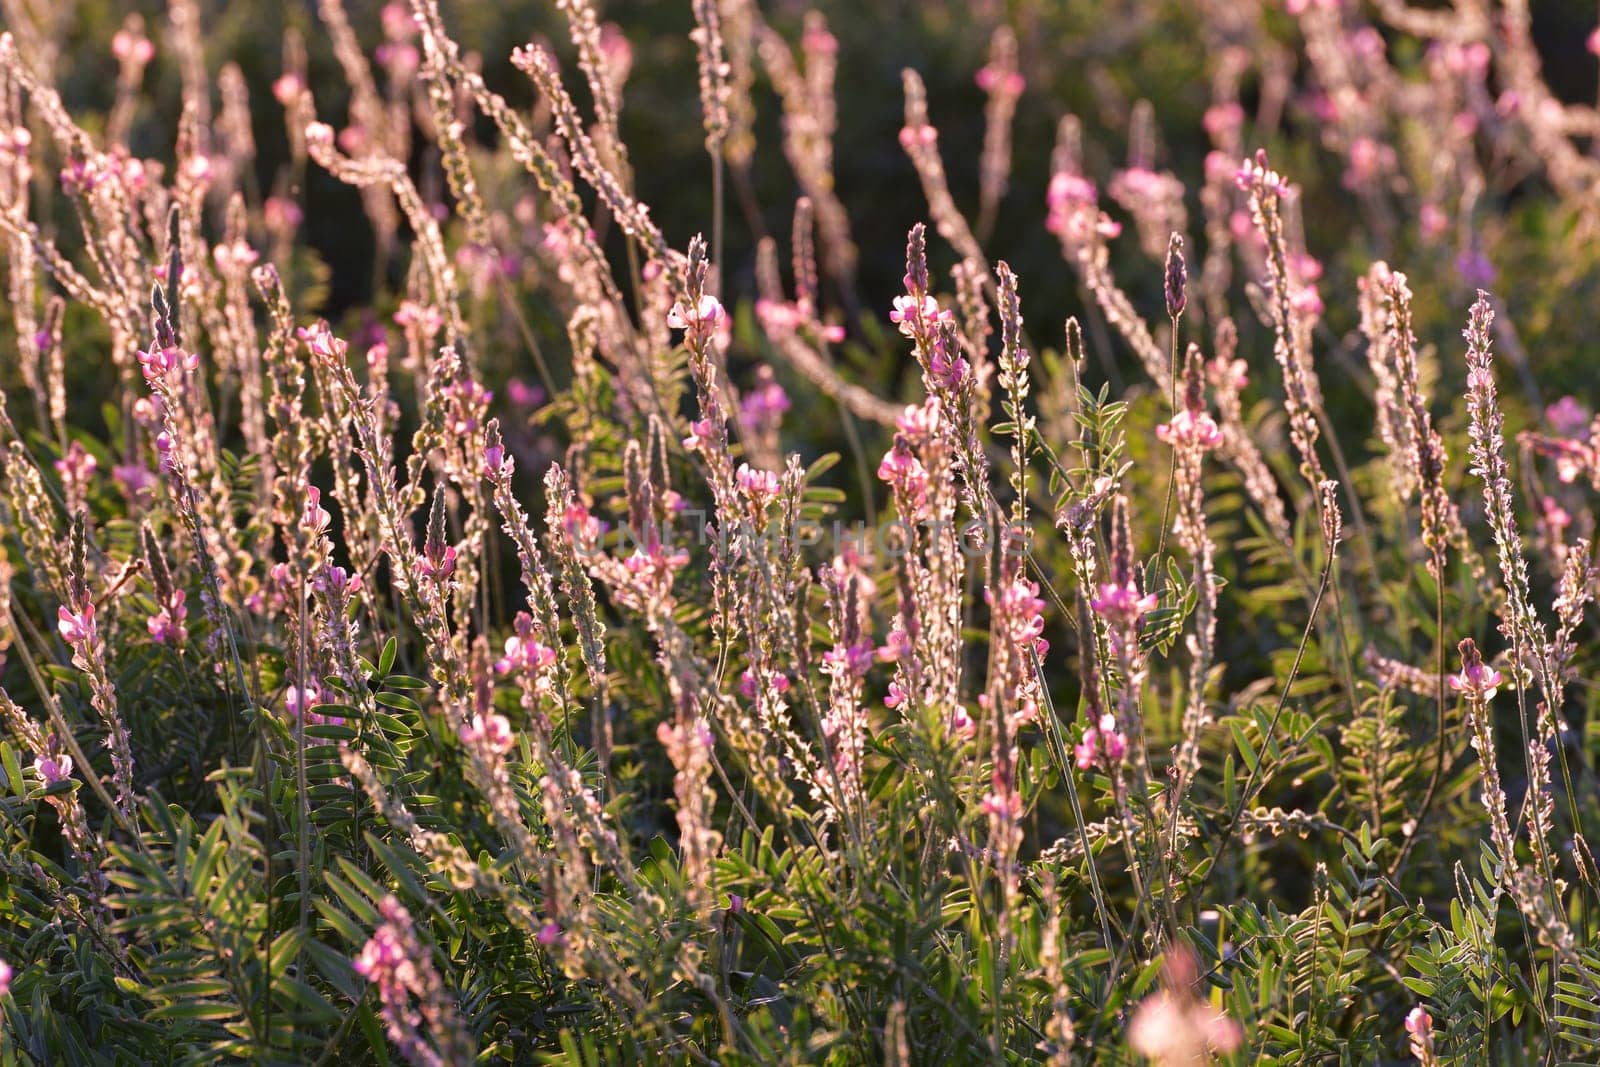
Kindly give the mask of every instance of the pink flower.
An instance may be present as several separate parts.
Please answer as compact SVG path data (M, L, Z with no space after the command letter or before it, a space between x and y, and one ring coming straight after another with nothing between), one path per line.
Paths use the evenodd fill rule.
M586 507L581 504L573 503L566 508L562 518L562 527L565 534L580 546L586 545L598 539L601 532L599 521L592 516Z
M936 323L954 320L951 312L941 310L934 296L924 294L920 299L912 295L895 296L889 317L892 322L898 324L900 333L909 339L915 339L920 332L930 331Z
M0 997L6 996L10 990L10 986L13 975L13 971L10 965L2 959L0 959Z
M778 476L773 472L752 468L747 464L741 464L736 474L736 478L739 489L743 492L755 510L763 513L774 498L778 495L780 488Z
M503 444L497 443L486 445L484 449L484 472L487 477L493 479L499 475L504 465L505 459L505 449Z
M452 577L456 568L457 554L455 547L448 544L425 545L424 555L418 560L418 570L424 579L442 584Z
M73 441L62 458L54 462L54 467L61 478L64 487L70 496L79 496L87 487L98 466L95 457L86 450L80 442Z
M932 378L951 392L957 392L967 377L970 367L967 360L957 352L951 353L942 339L936 339L929 357L929 372Z
M1116 717L1108 713L1101 716L1097 724L1086 728L1081 741L1074 746L1075 762L1080 770L1087 771L1103 760L1106 765L1113 766L1121 763L1127 752L1127 743L1125 735L1117 729Z
M1590 33L1586 39L1586 48L1593 54L1600 56L1600 28L1597 28Z
M314 681L308 681L304 686L291 685L285 693L284 701L285 709L291 717L299 718L304 714L307 722L319 722L324 720L319 716L315 716L309 709L322 702L322 692L319 685Z
M747 699L754 700L758 692L758 683L756 674L751 669L746 669L741 673L738 689L739 693ZM770 687L776 694L785 692L791 687L791 682L788 676L782 673L773 673L768 681Z
M701 296L693 310L681 302L676 303L667 316L667 324L670 328L686 330L692 335L701 336L711 334L725 319L725 311L716 297L707 294Z
M832 674L837 675L841 674L858 678L865 676L875 661L875 649L869 641L864 641L851 645L837 644L823 655L824 667Z
M525 612L519 612L514 624L516 633L507 638L504 645L504 654L495 664L495 671L502 675L518 672L538 673L556 662L557 656L554 650L541 644L535 637L532 617Z
M965 740L970 740L976 735L977 723L963 706L957 706L952 712L949 719L949 727L952 734Z
M540 929L537 935L537 939L540 944L547 947L555 946L561 942L564 937L562 927L553 920L544 924Z
M940 414L940 402L937 396L930 396L922 405L908 405L896 420L896 427L910 442L919 443L931 440L939 424Z
M33 766L43 785L48 788L70 779L73 767L73 762L70 756L63 754L58 755L40 755L35 758Z
M1140 595L1137 584L1131 579L1124 584L1102 583L1099 587L1099 596L1091 600L1090 608L1112 623L1124 626L1135 625L1150 611L1156 607L1158 600L1155 594Z
M1545 409L1545 416L1553 431L1560 436L1570 438L1584 438L1588 437L1590 411L1572 395L1565 395Z
M1410 1036L1409 1043L1412 1054L1420 1061L1425 1064L1434 1062L1432 1019L1424 1006L1418 1004L1407 1014L1404 1026Z
M926 502L928 482L928 471L912 452L906 438L897 434L894 444L881 460L877 476L892 487L897 494L904 497L905 503L914 513L920 512Z
M625 561L624 565L630 574L652 590L657 591L670 589L674 576L690 560L687 551L680 549L673 550L657 543L647 551L638 550Z
M782 417L790 408L790 401L785 391L772 377L770 369L762 367L762 381L742 398L740 414L740 423L747 428L756 431L775 430L779 427Z
M124 62L130 62L142 66L149 63L154 54L154 44L142 35L119 29L112 39L111 50L113 57Z
M503 754L509 751L515 744L515 738L508 721L504 716L492 712L486 715L476 715L470 720L462 724L459 731L460 739L465 746L472 747L482 745L492 752Z
M158 643L182 644L187 638L187 631L184 625L187 611L185 603L186 593L182 590L172 590L170 600L147 620L147 628L153 640Z
M85 603L81 611L75 613L63 605L58 610L58 630L64 641L73 648L89 648L96 640L96 627L94 619L94 607L92 603Z
M712 438L714 430L713 423L708 419L692 422L690 428L690 434L683 439L682 443L687 450L692 452L700 449Z
M1217 447L1222 441L1222 433L1213 418L1203 411L1196 412L1185 409L1175 413L1169 422L1160 424L1156 428L1156 434L1159 440L1176 448L1183 447L1207 450Z
M981 808L986 815L1001 821L1013 822L1020 818L1022 810L1021 795L1014 790L997 788L986 795L981 803Z
M178 370L193 371L198 365L198 356L172 347L137 352L137 359L147 382L153 385L164 381L171 372Z
M1472 657L1464 657L1465 661L1462 670L1457 674L1450 677L1449 682L1452 690L1466 694L1470 698L1487 702L1493 699L1503 679L1500 672L1484 663L1474 650Z
M309 485L306 489L306 498L302 518L302 527L313 539L326 533L331 523L331 514L320 505L320 488Z
M319 320L311 326L298 329L297 336L305 343L314 357L328 363L343 362L348 349L348 343L333 335L326 320Z

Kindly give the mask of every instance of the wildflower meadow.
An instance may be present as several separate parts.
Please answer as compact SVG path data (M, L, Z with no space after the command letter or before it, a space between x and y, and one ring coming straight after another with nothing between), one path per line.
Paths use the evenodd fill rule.
M1600 38L1594 5L1502 0L303 0L0 0L0 1067L80 1065L857 1064L1600 1064L1600 619L1600 333Z

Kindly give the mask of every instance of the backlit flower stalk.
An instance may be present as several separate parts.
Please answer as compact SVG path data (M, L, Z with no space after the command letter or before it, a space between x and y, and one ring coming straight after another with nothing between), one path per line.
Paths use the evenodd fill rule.
M477 1056L474 1044L455 1003L443 985L430 953L416 934L410 914L392 894L379 903L380 922L354 962L355 970L376 988L380 1013L390 1039L412 1067L441 1067L470 1062Z
M58 608L57 631L70 650L73 665L84 674L89 686L91 704L99 715L106 730L105 744L111 755L112 777L117 789L117 805L124 817L131 817L137 804L133 775L132 739L119 708L117 691L109 675L106 654L106 644L97 621L95 600L87 580L86 543L87 534L80 516L73 523L67 569L68 601Z
M1561 731L1556 720L1562 701L1562 684L1553 672L1546 633L1530 601L1527 566L1514 516L1510 473L1503 454L1503 424L1494 377L1489 332L1494 315L1487 294L1480 290L1464 333L1467 343L1467 394L1473 473L1483 481L1485 510L1497 546L1505 600L1501 610L1501 631L1510 643L1510 663L1523 731L1529 802L1524 806L1536 868L1514 870L1513 890L1524 913L1541 926L1541 930L1565 928L1559 897L1547 905L1543 894L1557 892L1551 884L1556 861L1552 846L1549 759L1558 748ZM1526 703L1526 678L1531 674L1537 679L1544 698L1538 704L1531 723ZM1488 776L1487 755L1479 748ZM1512 852L1502 852L1509 866Z

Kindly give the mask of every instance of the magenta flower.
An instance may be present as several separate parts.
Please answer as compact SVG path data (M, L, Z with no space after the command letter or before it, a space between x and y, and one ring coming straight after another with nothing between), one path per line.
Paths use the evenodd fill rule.
M1553 431L1560 436L1570 438L1587 438L1590 422L1590 411L1572 395L1566 395L1545 408L1545 416Z
M1118 730L1115 716L1108 713L1101 716L1097 724L1086 728L1081 741L1074 746L1075 761L1079 769L1086 771L1103 761L1106 766L1114 766L1121 763L1127 753L1127 741L1125 735Z
M1102 583L1099 587L1099 596L1091 600L1091 608L1109 622L1124 626L1135 625L1150 611L1156 607L1159 598L1154 594L1140 595L1137 584L1131 579L1124 584Z
M57 755L40 755L35 758L33 766L36 773L45 787L50 787L70 779L73 767L73 762L70 756L63 754Z
M348 343L333 335L326 320L319 320L311 326L298 329L297 336L306 344L308 349L314 357L326 363L343 362L348 349Z
M942 321L954 321L951 312L941 310L934 296L924 294L920 299L913 295L902 295L894 298L893 307L889 315L890 320L898 325L900 333L909 339L915 339L919 333L931 330L934 325Z
M184 625L187 609L185 604L186 594L183 590L171 590L170 599L154 614L147 619L147 628L153 640L161 644L181 645L187 638L187 631Z
M1463 663L1462 670L1448 680L1453 691L1462 692L1470 699L1486 702L1493 699L1503 679L1501 673L1484 662L1480 653L1471 639L1464 639L1459 647Z
M13 971L10 965L2 959L0 959L0 997L6 996L10 990L10 986L13 975Z
M58 630L64 641L74 649L91 647L96 640L96 627L94 617L94 605L86 602L80 612L72 612L65 605L58 608Z

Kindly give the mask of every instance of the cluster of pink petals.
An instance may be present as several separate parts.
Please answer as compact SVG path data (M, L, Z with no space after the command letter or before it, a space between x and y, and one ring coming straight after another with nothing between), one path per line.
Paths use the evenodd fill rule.
M315 358L327 363L342 363L348 350L348 343L334 336L326 320L319 320L311 326L298 329L297 335Z
M747 464L741 464L736 473L736 484L756 512L765 512L767 508L777 496L780 490L780 482L778 476L773 472L751 467Z
M507 719L497 713L477 714L462 724L459 730L459 737L462 743L469 748L481 747L498 754L508 753L515 744L515 736Z
M741 401L740 422L747 428L759 431L768 430L775 431L781 423L782 417L790 409L791 403L787 394L779 383L767 372L758 385L744 395Z
M1462 670L1448 679L1451 689L1473 698L1485 701L1492 700L1503 680L1501 673L1480 660L1464 665Z
M1047 213L1046 228L1064 242L1073 245L1082 245L1092 238L1113 239L1121 233L1121 225L1099 211L1097 189L1093 181L1073 173L1059 171L1052 176L1047 192Z
M536 675L554 664L557 658L555 650L542 644L535 638L533 619L527 612L519 612L514 623L515 633L507 638L504 644L504 655L494 663L497 674L527 673Z
M756 672L746 668L741 674L738 686L739 693L747 699L754 700L760 690ZM789 690L792 683L786 674L773 672L767 680L768 685L772 692L781 694Z
M187 610L185 602L187 594L182 590L174 589L167 600L147 620L147 628L153 640L161 644L182 645L187 639L188 634L185 624Z
M198 355L185 352L175 347L163 347L137 352L137 358L146 381L152 384L163 382L176 370L193 371L198 365Z
M1159 598L1154 594L1140 594L1137 584L1131 579L1124 583L1102 583L1099 587L1099 595L1090 602L1091 609L1111 623L1121 626L1136 626L1147 613L1156 607Z
M1591 415L1588 409L1572 395L1566 395L1545 408L1545 416L1555 434L1563 437L1579 439L1588 437Z
M909 444L903 436L897 435L893 445L880 462L877 476L907 498L919 511L926 498L928 483L928 474L922 463L912 452Z
M719 328L726 318L726 313L716 297L707 294L701 296L693 308L682 302L675 303L667 317L667 324L670 328L684 330L695 336L707 336Z
M85 491L98 467L97 459L77 441L72 441L62 458L55 461L54 466L69 497L77 498Z
M859 678L865 676L877 659L877 651L869 641L862 641L852 645L837 644L823 655L824 668L831 674L836 676L841 675Z
M1097 724L1086 727L1082 738L1074 747L1075 761L1079 769L1087 771L1102 761L1108 766L1115 766L1121 763L1127 753L1127 738L1117 727L1115 716L1108 713L1101 716Z
M934 380L952 393L958 391L968 376L970 369L968 361L957 351L951 351L942 337L935 339L929 357L929 373Z
M286 692L284 700L286 710L291 717L304 720L307 725L329 724L340 725L345 721L340 716L330 716L313 710L317 705L322 704L324 695L320 686L315 680L309 680L302 686L291 685Z
M1032 652L1042 659L1048 652L1048 642L1041 636L1045 625L1043 616L1045 601L1039 597L1040 586L1019 574L1008 584L1001 586L998 598L986 590L985 598L991 605L998 626L1002 627L1006 637L1020 649Z
M1184 409L1175 413L1169 422L1159 424L1155 431L1159 440L1175 448L1192 448L1202 450L1210 450L1221 444L1223 437L1220 429L1214 419L1207 412Z
M919 298L914 295L895 296L889 317L898 327L901 334L909 339L915 339L920 335L930 334L938 323L953 321L953 314L941 308L933 296L925 294Z
M688 551L681 549L673 549L657 543L646 550L637 550L624 562L624 566L633 577L653 593L670 589L674 575L689 561Z

